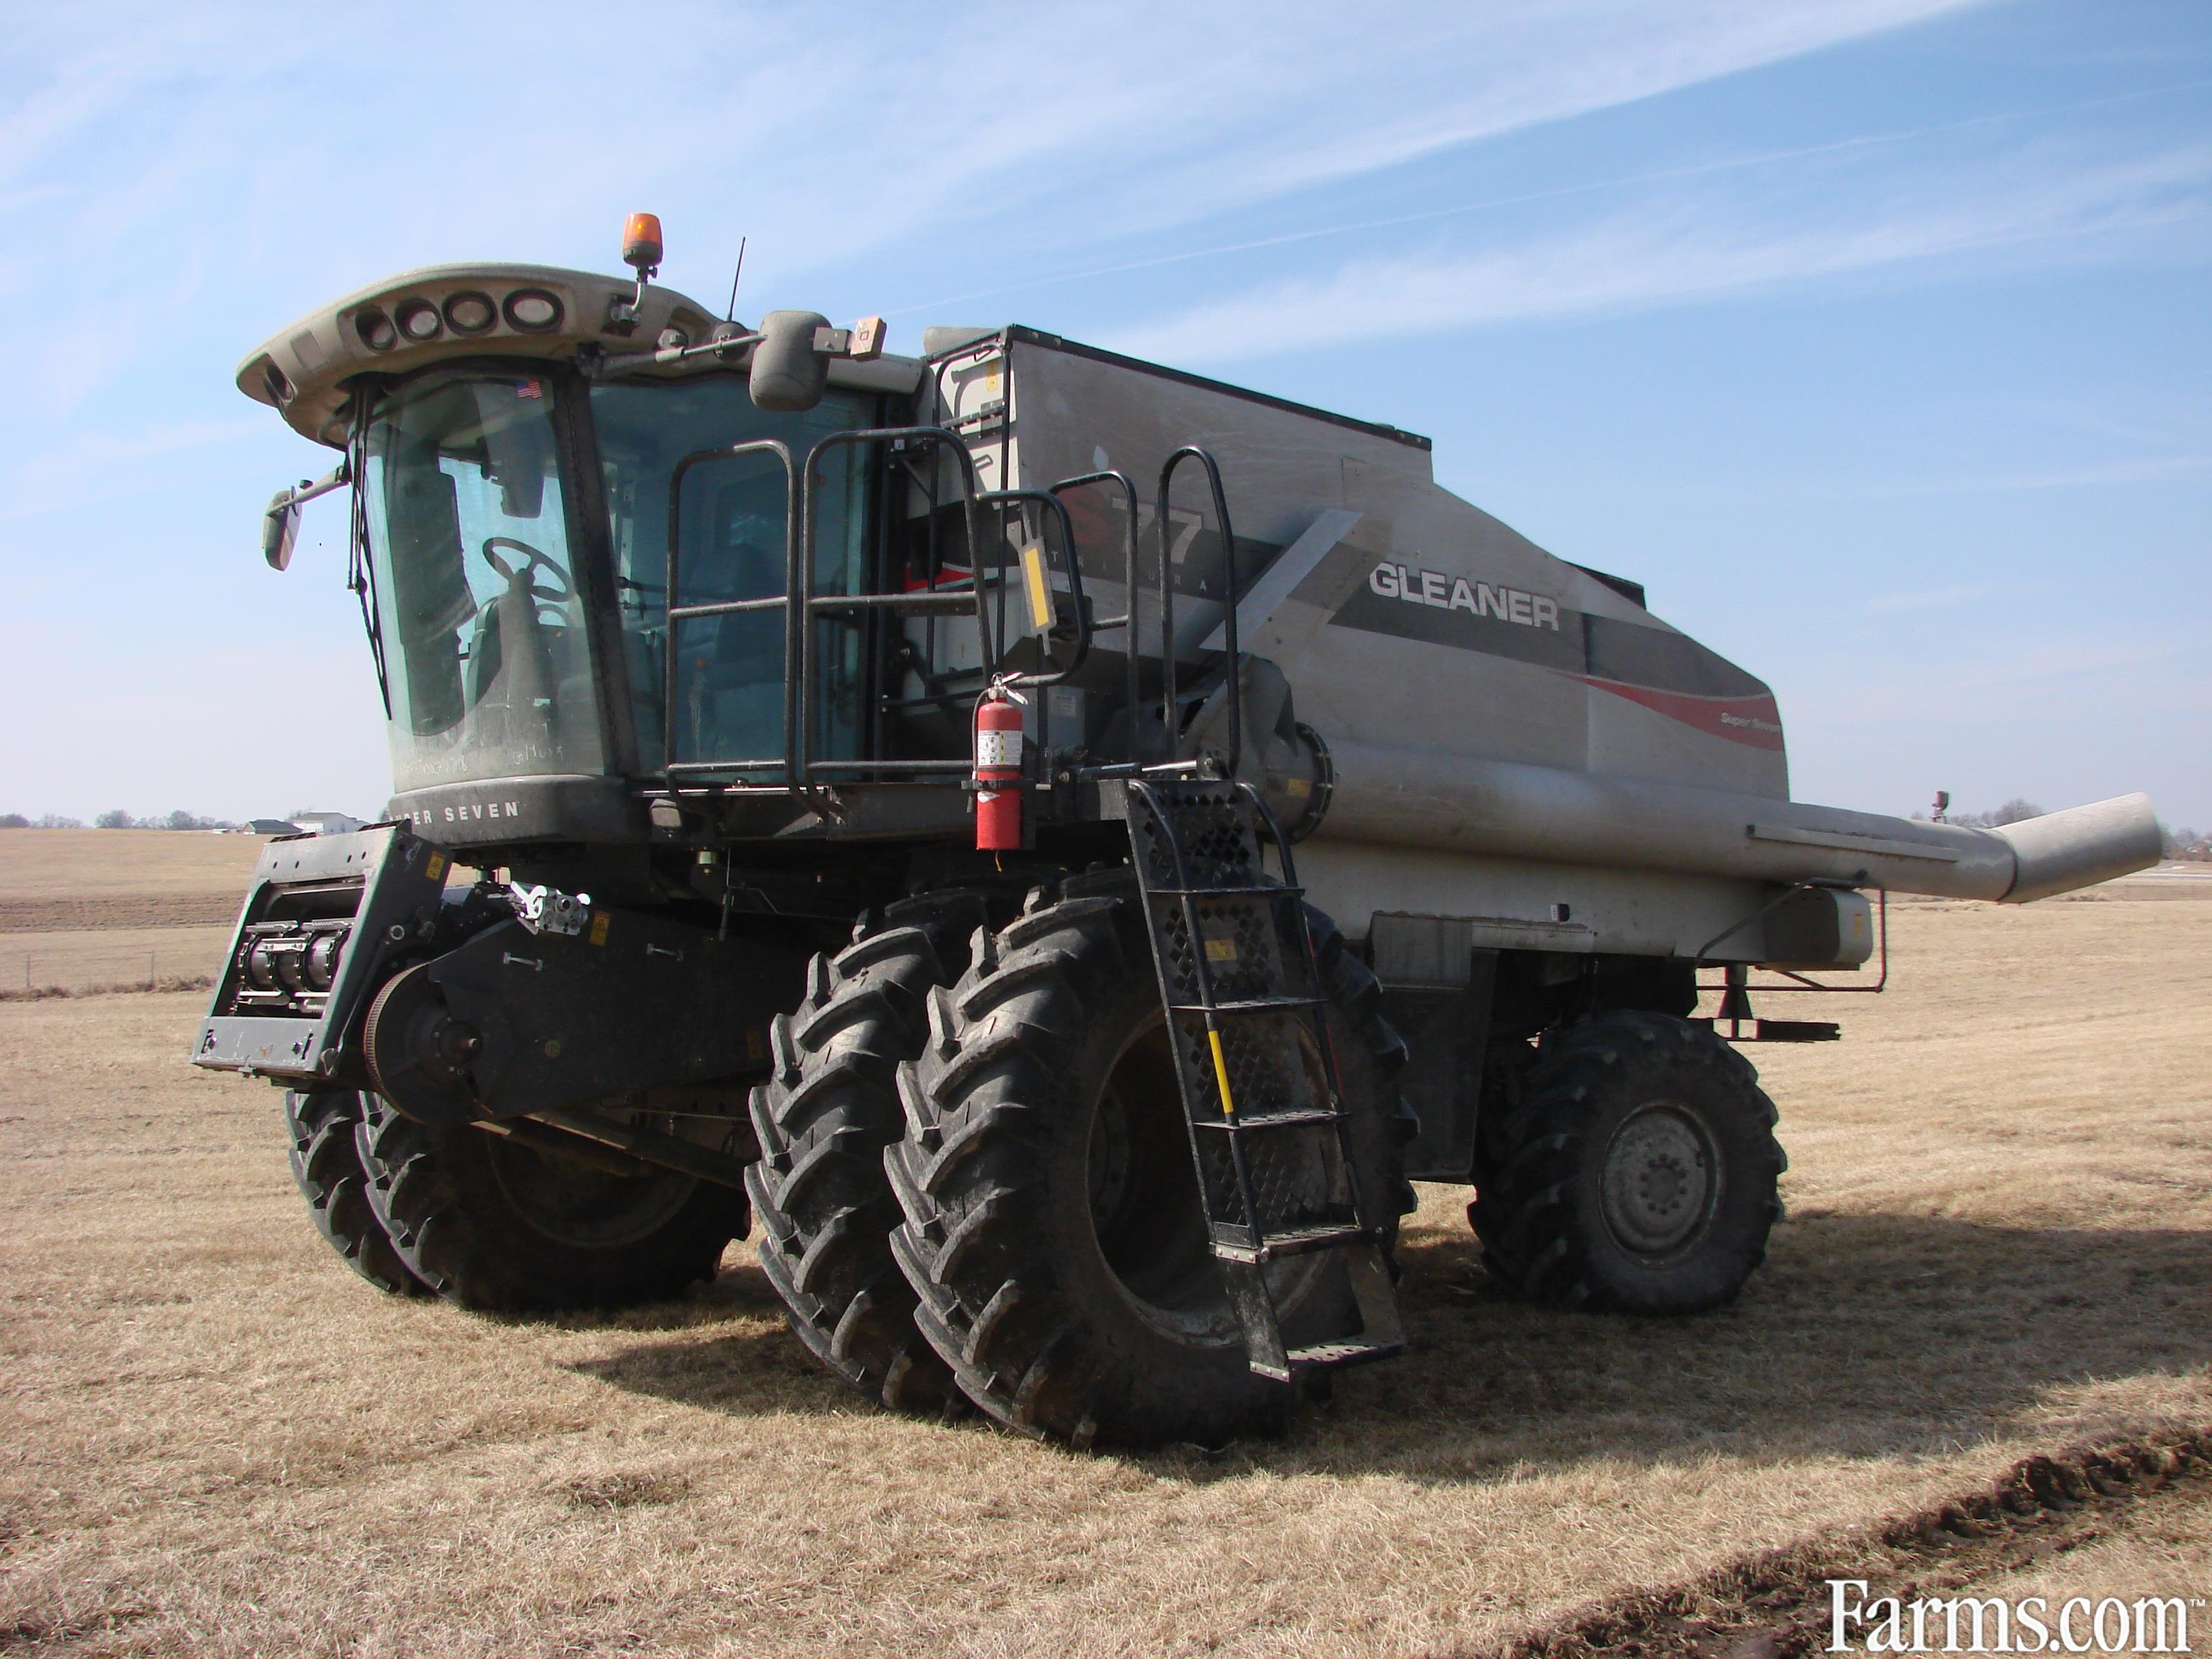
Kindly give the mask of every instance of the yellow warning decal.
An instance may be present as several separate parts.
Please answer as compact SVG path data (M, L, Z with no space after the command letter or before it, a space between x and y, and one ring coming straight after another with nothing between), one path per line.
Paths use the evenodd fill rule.
M1236 943L1232 939L1207 939L1205 943L1206 955L1208 962L1218 963L1232 963L1239 960Z
M425 876L427 879L438 880L442 877L447 866L447 859L441 853L432 852L425 866Z
M1233 1116L1235 1109L1225 1066L1225 1059L1219 1033L1215 1030L1208 1030L1208 1034L1218 1088L1224 1116Z
M588 942L594 946L605 945L608 934L611 919L610 915L603 912L593 917L588 936Z
M1049 629L1055 618L1046 579L1043 549L1040 543L1032 542L1021 548L1019 556L1025 582L1025 587L1032 629L1042 634Z
M1292 777L1285 781L1285 793L1293 799L1304 799L1310 795L1312 785L1310 780L1300 777Z

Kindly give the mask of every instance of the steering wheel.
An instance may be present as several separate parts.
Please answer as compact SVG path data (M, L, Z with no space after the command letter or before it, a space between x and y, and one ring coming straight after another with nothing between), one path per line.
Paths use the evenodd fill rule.
M538 549L514 538L494 535L483 541L479 553L514 596L526 593L536 605L561 606L574 599L575 591L570 574ZM513 564L502 558L497 550L507 548L520 556ZM550 580L541 585L540 574Z

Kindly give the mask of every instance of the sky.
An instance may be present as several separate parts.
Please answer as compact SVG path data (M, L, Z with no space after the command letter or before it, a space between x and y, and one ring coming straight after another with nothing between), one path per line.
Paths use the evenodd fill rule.
M2212 828L2212 9L2197 0L1574 0L1510 5L572 4L35 6L4 0L9 52L0 64L0 811L258 816L314 806L373 814L389 790L378 696L343 568L343 498L312 506L289 572L261 562L258 518L271 491L332 462L234 387L238 361L295 316L409 266L477 258L615 270L625 213L661 215L667 284L719 306L746 237L742 314L779 306L890 317L892 349L917 350L925 324L1020 322L1432 436L1437 479L1563 557L1643 580L1656 613L1770 682L1784 711L1796 798L1904 814L1947 788L1964 811L2024 797L2049 809L2145 788L2168 822Z

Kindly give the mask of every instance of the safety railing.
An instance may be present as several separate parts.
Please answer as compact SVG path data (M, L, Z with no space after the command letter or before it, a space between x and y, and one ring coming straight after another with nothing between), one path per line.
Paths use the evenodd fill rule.
M797 517L791 509L798 474L789 447L778 439L749 441L700 451L684 457L672 471L669 490L663 675L665 742L672 755L676 746L682 659L679 638L684 623L714 617L781 611L785 616L784 656L787 690L796 632L788 597L795 589L801 562ZM737 459L753 455L773 456L782 466L785 490L785 592L773 597L680 605L681 500L684 480L694 466L713 461ZM793 783L790 713L786 708L783 755L770 757L665 762L665 770L672 781L690 775L783 770L787 786Z
M1103 470L1065 479L1051 487L1055 495L1078 489L1110 485L1121 491L1128 514L1124 556L1125 614L1100 620L1092 624L1093 632L1124 630L1131 749L1127 760L1082 769L1085 777L1132 777L1148 770L1185 772L1197 769L1197 763L1175 758L1181 735L1170 512L1174 476L1186 462L1196 462L1205 471L1222 548L1227 750L1224 771L1234 776L1242 748L1241 652L1237 614L1242 598L1234 534L1218 463L1209 452L1197 446L1182 446L1167 457L1161 468L1153 508L1157 544L1161 753L1148 759L1140 734L1139 712L1146 705L1142 690L1142 654L1137 636L1141 626L1139 498L1136 483L1121 471Z
M780 440L755 440L699 451L679 460L670 477L664 691L668 747L675 749L684 664L678 637L684 623L720 617L776 612L783 617L782 753L774 757L671 757L663 768L670 781L780 773L784 788L805 796L837 777L913 778L963 775L971 765L968 756L907 758L881 757L817 757L820 660L817 625L829 620L863 621L870 617L973 617L983 681L1026 689L1060 684L1080 670L1090 649L1093 629L1066 503L1053 491L1033 489L979 490L973 459L959 435L946 427L917 426L848 430L825 434L799 464ZM836 448L878 444L931 450L933 482L939 456L949 453L960 485L959 502L970 567L963 586L939 586L939 561L932 556L929 588L915 592L817 592L819 532L824 482L819 462ZM684 479L696 465L750 456L771 456L783 469L785 501L784 591L778 595L682 604L681 506ZM1029 672L1006 674L1010 568L1001 554L994 577L986 571L983 520L995 509L1001 542L1010 513L1038 514L1038 534L1016 554L1013 565L1036 590L1030 597L1045 665ZM1061 634L1050 583L1050 524L1057 528L1073 618L1073 641L1066 663L1051 667L1051 642ZM928 494L933 537L936 507L933 482Z

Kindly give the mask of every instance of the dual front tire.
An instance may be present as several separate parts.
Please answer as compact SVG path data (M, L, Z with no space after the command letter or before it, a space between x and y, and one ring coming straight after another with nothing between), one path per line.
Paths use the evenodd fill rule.
M927 998L964 970L975 943L1012 913L1012 896L1000 889L952 889L902 901L861 920L848 948L811 961L800 1007L770 1024L771 1079L753 1091L750 1108L762 1155L748 1171L747 1188L760 1228L758 1255L764 1273L784 1301L793 1332L817 1358L854 1388L896 1408L922 1413L959 1405L949 1367L915 1328L914 1293L892 1256L890 1236L900 1216L884 1171L884 1153L902 1133L898 1069L920 1052L927 1030Z
M744 1196L732 1188L578 1147L574 1156L466 1125L438 1127L407 1118L374 1097L367 1097L357 1140L371 1206L399 1260L428 1291L465 1308L509 1315L618 1308L672 1298L714 1275L727 1245L750 1231Z
M1211 1248L1155 967L1126 872L1066 881L998 934L957 985L932 999L929 1034L920 1054L899 1072L905 1131L885 1160L903 1218L890 1244L916 1298L916 1324L974 1405L1014 1431L1078 1444L1212 1443L1279 1426L1292 1391L1254 1372ZM1364 1213L1381 1226L1386 1251L1413 1194L1400 1173L1407 1127L1392 1079L1402 1048L1376 1015L1375 982L1319 915L1312 912L1327 1006L1323 1015L1349 1114ZM1275 1264L1270 1292L1293 1346L1301 1329L1341 1328L1352 1296L1340 1261L1315 1255Z
M987 891L929 895L865 921L846 951L813 963L803 1006L771 1028L775 1073L752 1100L763 1157L750 1177L763 1269L786 1300L795 1334L861 1393L911 1411L979 1409L1018 1431L1076 1443L1218 1442L1279 1421L1290 1391L1253 1374L1211 1250L1153 965L1130 872L1116 868L1031 890L1016 916L1006 895ZM1319 913L1311 912L1367 1212L1390 1224L1413 1200L1398 1171L1410 1126L1391 1081L1403 1049L1376 1013L1379 988ZM1340 1269L1316 1256L1288 1265L1275 1293L1287 1321L1327 1322L1349 1294Z
M404 1117L374 1095L330 1091L288 1093L285 1103L293 1173L319 1232L359 1275L391 1295L434 1294L474 1310L515 1314L619 1307L672 1297L714 1274L727 1244L749 1231L744 1196L727 1188L593 1156L568 1157L468 1126L431 1127Z

